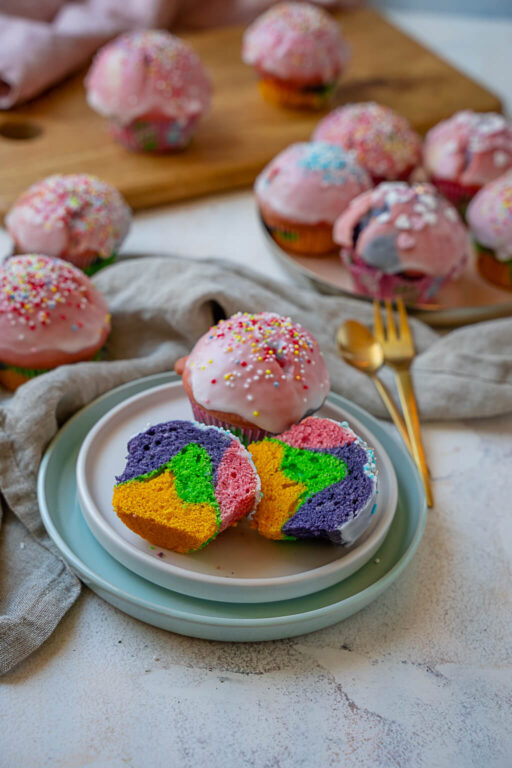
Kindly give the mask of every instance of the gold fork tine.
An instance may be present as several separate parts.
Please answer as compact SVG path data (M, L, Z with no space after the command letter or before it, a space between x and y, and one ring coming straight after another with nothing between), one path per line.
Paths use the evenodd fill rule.
M380 302L378 300L374 300L373 304L374 312L374 334L377 340L382 343L385 337L381 314L380 306Z
M413 341L411 333L406 310L405 305L402 298L398 298L396 302L398 310L399 316L399 324L400 334L402 338L406 339L411 342Z
M392 303L389 299L385 299L385 304L387 323L387 338L392 341L396 340L397 336L396 335L395 323L393 313Z

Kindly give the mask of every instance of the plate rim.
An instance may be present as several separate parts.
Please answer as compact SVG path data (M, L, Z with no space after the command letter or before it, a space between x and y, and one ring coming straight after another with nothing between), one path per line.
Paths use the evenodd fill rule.
M164 607L144 598L134 596L93 571L68 546L54 524L45 498L44 489L46 474L56 444L85 411L116 393L132 387L137 383L149 385L143 389L150 388L152 382L159 382L164 378L173 380L171 373L160 373L127 382L106 392L82 408L69 419L51 440L44 454L38 471L37 486L37 495L42 521L49 535L72 568L82 575L86 584L91 583L117 598L137 607L152 611L158 615L178 619L201 626L258 628L279 626L285 624L296 624L309 619L318 618L333 611L335 607L341 604L349 606L353 603L361 601L366 605L372 600L365 601L373 592L377 596L402 573L416 552L424 532L427 518L427 509L425 496L416 470L411 460L395 436L390 433L389 438L394 442L409 464L420 502L417 525L407 549L392 567L382 576L370 585L350 596L310 611L279 616L248 618L239 618L206 616L172 607ZM356 412L356 417L361 415L374 421L373 416L357 405L332 392L333 397L338 398Z
M85 468L88 451L96 438L110 418L114 417L131 403L141 399L146 395L155 393L181 383L179 377L173 378L169 382L143 390L123 400L116 406L105 413L88 432L81 445L77 459L75 478L77 483L78 495L81 511L92 534L98 540L95 530L91 528L88 518L92 517L94 527L98 527L114 549L122 549L128 557L134 557L137 562L179 579L210 587L217 587L226 591L241 589L252 589L285 588L305 581L326 578L340 567L338 558L319 566L287 576L275 577L228 577L194 571L190 571L168 562L161 562L132 546L123 538L119 542L114 530L99 509L88 488L85 478ZM389 485L389 499L381 515L381 525L385 520L384 533L380 532L377 548L382 544L394 519L398 502L398 483L393 465L382 443L372 434L372 447L376 447L384 459ZM370 536L342 559L347 569L361 556L361 547L371 550L375 543ZM356 432L361 427L371 433L370 429L356 418ZM130 570L130 567L121 562L99 539L99 542L113 557ZM352 573L365 565L373 555L369 554ZM374 532L380 527L377 522ZM173 587L159 584L173 590ZM338 581L344 580L342 574ZM387 511L392 506L392 512ZM222 597L217 602L223 602ZM283 597L275 600L287 599Z

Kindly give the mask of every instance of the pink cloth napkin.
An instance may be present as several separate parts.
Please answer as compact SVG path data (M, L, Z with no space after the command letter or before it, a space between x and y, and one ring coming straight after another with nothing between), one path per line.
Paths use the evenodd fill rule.
M85 0L81 2L69 2L65 0L0 0L0 109L8 109L35 96L67 75L76 71L88 61L97 48L116 35L127 30L142 28L201 28L229 23L246 22L273 4L272 0ZM316 0L317 4L327 7L353 6L358 4L358 0Z

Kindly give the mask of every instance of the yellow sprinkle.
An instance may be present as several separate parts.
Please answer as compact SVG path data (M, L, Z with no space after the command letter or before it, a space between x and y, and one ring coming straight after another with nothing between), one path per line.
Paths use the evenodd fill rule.
M297 375L296 378L296 380L301 380L301 376L299 375Z
M271 370L270 369L266 369L266 374L270 375L271 374Z
M259 411L255 410L254 412L253 410L253 416L257 417L258 415L259 417Z
M258 356L257 359L258 361L262 361L263 359L263 357L262 356Z

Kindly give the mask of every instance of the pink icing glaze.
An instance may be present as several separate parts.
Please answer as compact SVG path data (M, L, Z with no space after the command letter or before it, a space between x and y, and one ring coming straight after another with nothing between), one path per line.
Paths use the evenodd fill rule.
M357 437L351 429L329 419L314 417L308 417L301 422L279 436L279 440L291 446L299 448L306 448L327 449L347 445L356 441Z
M6 226L20 251L42 253L71 261L81 268L98 258L107 258L118 249L129 230L131 218L130 210L120 193L115 188L93 176L83 174L50 176L36 183L23 193L6 216Z
M495 251L496 258L501 261L507 261L512 259L512 170L498 179L484 186L471 202L467 211L467 220L477 242Z
M255 184L255 194L259 204L268 208L286 219L301 223L314 224L324 223L333 224L336 219L346 208L352 199L372 186L369 176L342 148L322 142L304 142L291 145L276 156L257 178Z
M303 83L312 82L327 83L337 78L349 60L349 49L342 37L339 25L327 12L306 3L282 3L270 9L250 25L244 35L242 57L245 63L256 67L261 71L287 81Z
M247 515L253 510L260 497L261 483L249 453L239 442L234 440L232 445L225 452L217 469L215 495L221 510L221 532L238 520Z
M354 257L370 267L389 275L407 271L413 271L432 276L456 276L464 266L472 250L468 233L459 215L452 205L441 196L432 185L422 183L410 185L404 182L386 182L356 198L335 224L334 233L335 241L353 253ZM356 228L368 216L369 220L359 233L354 248L354 236Z
M389 108L373 102L348 104L333 111L320 121L313 134L313 140L320 140L339 145L348 151L353 151L356 161L374 177L381 179L395 180L407 171L411 172L421 162L421 138L412 129L408 121Z
M195 345L187 360L193 397L203 407L210 410L236 414L260 428L272 433L282 432L310 412L317 410L323 403L329 391L329 375L317 342L311 333L289 319L273 313L248 314L238 313L210 329Z
M96 56L86 79L87 99L90 106L104 116L114 118L122 124L128 124L138 117L163 115L178 119L186 119L206 113L210 105L212 90L211 82L198 56L184 41L164 31L143 31L122 35L102 48Z
M87 276L67 262L41 255L24 255L10 258L0 268L0 361L6 364L31 369L44 369L71 362L91 356L103 346L110 330L110 318L105 300Z
M498 177L512 166L512 124L501 115L494 113L477 113L465 110L457 113L451 118L440 123L428 132L424 146L424 166L429 176L456 181L463 185L472 186L481 186Z

